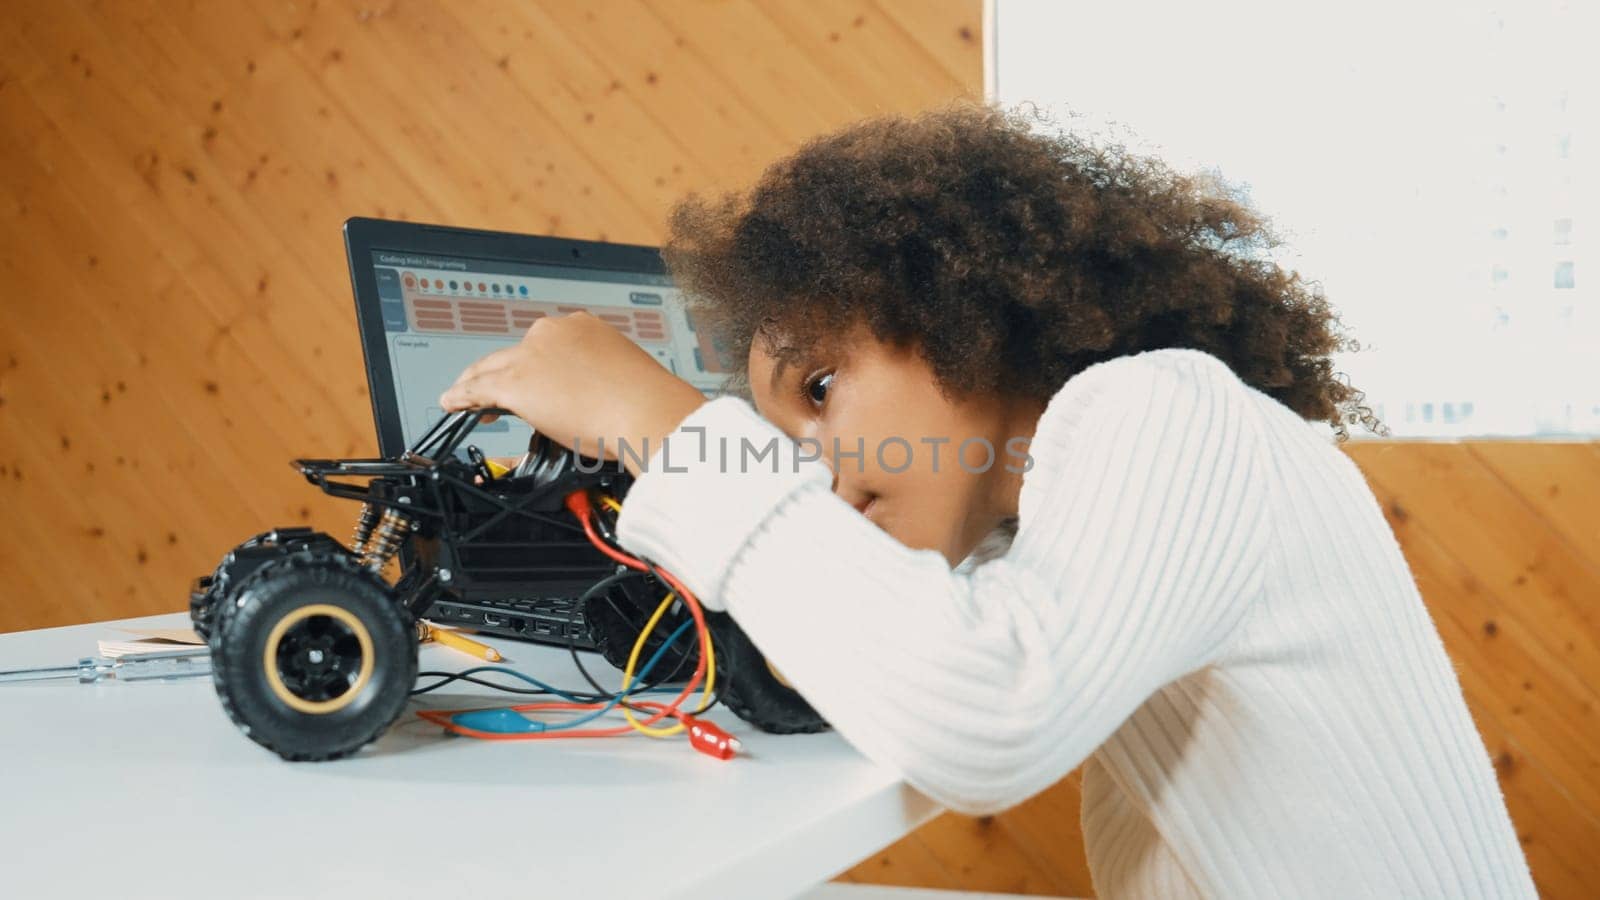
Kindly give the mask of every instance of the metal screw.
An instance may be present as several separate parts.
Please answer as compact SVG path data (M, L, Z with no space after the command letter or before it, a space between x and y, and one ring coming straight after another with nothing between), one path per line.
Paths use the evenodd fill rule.
M448 582L452 580L453 575L450 569L439 569L439 579L443 582Z

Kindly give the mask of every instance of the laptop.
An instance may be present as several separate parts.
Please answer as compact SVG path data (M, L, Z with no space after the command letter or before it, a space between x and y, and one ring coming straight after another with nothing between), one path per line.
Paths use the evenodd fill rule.
M437 399L468 365L492 351L516 343L537 318L586 310L619 330L670 370L712 398L726 383L726 359L720 347L696 326L665 271L659 248L545 236L523 235L355 217L345 223L344 234L379 449L384 458L397 456L443 416ZM571 597L515 597L476 603L440 599L428 614L439 622L521 639L594 650L575 596ZM471 441L490 457L520 457L527 451L532 430L522 421L508 415L475 430Z

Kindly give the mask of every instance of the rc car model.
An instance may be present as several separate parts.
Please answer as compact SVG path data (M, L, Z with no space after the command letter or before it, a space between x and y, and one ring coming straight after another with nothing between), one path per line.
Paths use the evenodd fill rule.
M350 544L308 527L284 527L258 534L229 551L211 574L196 579L189 600L194 629L209 642L215 687L225 711L247 736L289 760L325 760L347 756L378 737L402 714L417 677L422 620L438 602L583 596L582 618L589 641L612 665L622 668L650 613L667 591L651 573L626 570L590 541L566 500L576 491L623 500L633 477L616 465L577 455L537 432L515 468L498 471L468 439L481 422L501 410L467 410L446 415L396 459L294 460L303 477L330 495L363 503ZM782 733L821 731L828 724L770 665L726 613L705 613L717 663L716 698L740 717L763 731ZM666 649L657 672L692 672L698 660L698 644ZM688 614L680 606L643 644L652 653Z

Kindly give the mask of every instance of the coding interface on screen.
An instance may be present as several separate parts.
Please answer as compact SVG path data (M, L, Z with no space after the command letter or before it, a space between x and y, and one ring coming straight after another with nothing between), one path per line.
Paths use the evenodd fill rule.
M443 414L437 398L468 365L492 351L516 343L529 326L541 318L586 310L630 338L667 368L711 397L723 383L726 369L723 353L706 334L697 331L669 278L659 275L423 255L380 250L372 253L404 443L408 446ZM517 456L526 450L531 431L522 421L507 417L478 428L470 441L492 456Z

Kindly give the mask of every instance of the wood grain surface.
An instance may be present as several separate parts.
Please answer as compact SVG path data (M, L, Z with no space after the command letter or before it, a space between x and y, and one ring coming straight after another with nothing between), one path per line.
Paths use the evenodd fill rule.
M308 523L344 535L354 510L311 489L285 464L290 457L370 454L375 444L339 229L352 214L639 243L659 242L671 203L688 192L738 187L806 139L875 112L912 112L982 90L978 0L776 2L335 0L288 2L3 2L0 59L0 631L181 610L189 581L236 541L266 525ZM1594 711L1600 677L1600 451L1594 444L1385 442L1349 448L1387 512L1454 662L1545 897L1592 897L1600 883L1600 732ZM1037 894L1092 895L1078 824L1078 774L1000 816L945 815L838 877L854 881Z

